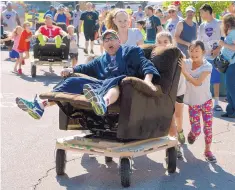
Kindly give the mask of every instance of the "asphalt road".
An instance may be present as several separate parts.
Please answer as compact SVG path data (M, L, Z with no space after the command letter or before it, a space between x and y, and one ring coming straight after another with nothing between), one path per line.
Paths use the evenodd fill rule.
M118 160L115 158L113 163L106 165L103 157L94 155L91 159L89 156L73 152L67 152L67 158L66 175L62 177L57 177L55 171L55 139L76 134L76 132L63 132L58 129L58 107L56 106L47 109L42 119L38 121L33 119L19 109L15 104L15 98L19 96L24 98L33 99L35 94L49 91L55 84L62 79L58 76L62 67L54 67L55 73L50 73L48 67L44 66L38 67L38 75L34 80L30 76L30 65L28 60L23 68L24 75L20 76L12 73L14 63L6 60L8 52L2 50L1 55L1 150L2 155L1 158L2 189L7 190L26 190L30 189L45 190L73 190L77 189L88 190L122 189L118 172ZM196 189L205 190L209 189L228 190L235 190L235 184L235 122L234 118L225 120L220 118L216 112L213 127L213 151L218 160L218 164L210 164L205 161L203 156L204 144L203 133L200 137L193 145L184 144L184 161L177 161L177 170L175 174L168 175L165 168L164 151L157 152L134 159L131 186L129 189L149 189L168 190L172 189L179 190L187 190ZM190 128L187 111L187 107L185 105L184 116L184 128L186 136ZM82 63L85 58L81 49L78 62ZM227 103L221 102L223 109ZM98 54L98 45L95 50Z

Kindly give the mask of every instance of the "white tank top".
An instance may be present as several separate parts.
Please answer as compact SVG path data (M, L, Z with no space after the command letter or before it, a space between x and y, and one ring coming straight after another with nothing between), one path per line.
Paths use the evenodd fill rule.
M6 10L2 12L3 22L7 24L6 28L5 26L4 29L5 30L11 32L16 28L17 24L16 20L16 16L17 14L15 10L10 11Z

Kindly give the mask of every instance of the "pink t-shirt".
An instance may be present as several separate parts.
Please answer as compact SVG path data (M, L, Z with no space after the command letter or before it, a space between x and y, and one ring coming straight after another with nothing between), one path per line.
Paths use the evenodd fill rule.
M20 39L20 35L16 35L18 36L14 36L13 39L14 43L12 49L18 52L19 41Z

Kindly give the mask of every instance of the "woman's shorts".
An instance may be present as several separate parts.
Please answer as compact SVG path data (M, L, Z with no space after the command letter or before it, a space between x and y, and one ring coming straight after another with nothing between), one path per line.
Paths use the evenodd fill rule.
M20 56L18 52L14 50L13 49L10 53L10 58L19 58Z
M184 95L181 95L176 97L176 102L179 103L183 103Z
M74 57L77 61L78 59L78 53L69 53L70 59L74 59Z

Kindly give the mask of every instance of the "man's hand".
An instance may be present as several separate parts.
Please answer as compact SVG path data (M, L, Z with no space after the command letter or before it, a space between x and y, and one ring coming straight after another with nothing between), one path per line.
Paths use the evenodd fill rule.
M158 90L156 86L154 86L154 85L151 81L147 80L144 80L144 81L153 91L157 91Z
M62 77L66 77L69 76L72 72L73 74L73 68L65 68L61 71L61 75Z

